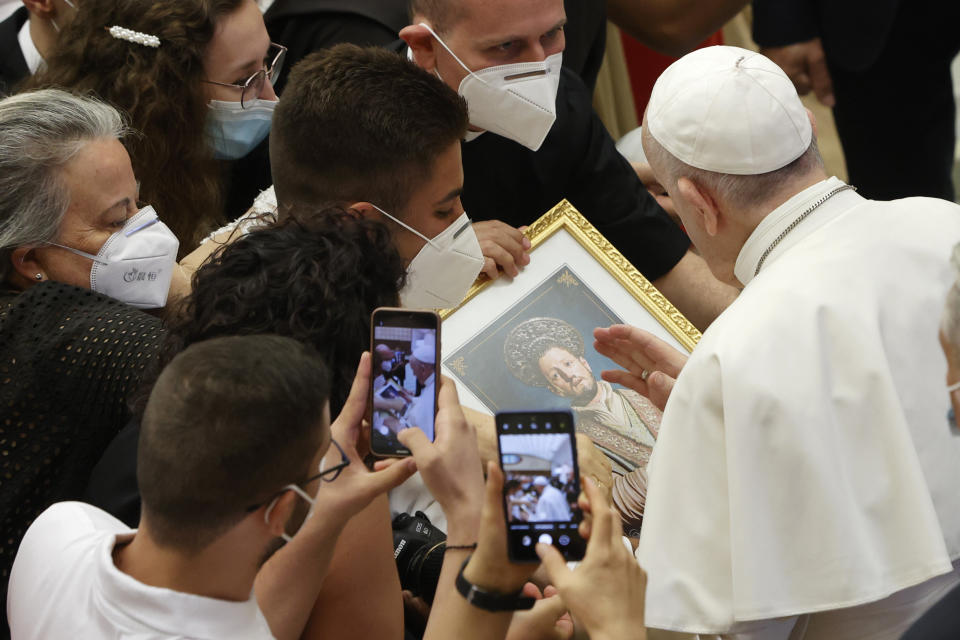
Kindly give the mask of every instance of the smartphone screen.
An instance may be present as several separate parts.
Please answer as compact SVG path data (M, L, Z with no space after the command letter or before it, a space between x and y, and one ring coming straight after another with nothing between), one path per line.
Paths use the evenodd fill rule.
M569 411L551 412L499 412L496 416L500 463L505 475L503 496L509 558L516 562L539 562L534 548L537 542L552 544L569 560L582 560L586 542L579 536L578 526L583 516L577 504L580 487L573 416Z
M435 312L404 309L381 308L374 311L371 323L371 344L372 364L370 406L371 424L371 451L377 456L405 456L410 454L397 437L398 432L411 427L419 427L433 442L437 392L437 364L439 360L439 318Z

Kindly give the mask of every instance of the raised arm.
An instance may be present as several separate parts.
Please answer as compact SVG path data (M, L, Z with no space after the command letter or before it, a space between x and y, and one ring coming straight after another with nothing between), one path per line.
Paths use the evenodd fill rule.
M392 554L389 515L382 500L385 493L408 478L417 469L413 459L391 460L374 472L367 470L356 449L365 412L370 370L370 353L364 353L348 398L340 415L331 427L331 434L349 457L350 463L334 482L318 489L312 517L308 518L294 538L267 561L257 576L255 587L257 599L275 637L282 640L302 637L311 611L324 617L311 622L310 630L338 637L399 637L402 630L402 618L400 589ZM354 538L339 535L344 531L349 532ZM362 513L357 523L350 521Z

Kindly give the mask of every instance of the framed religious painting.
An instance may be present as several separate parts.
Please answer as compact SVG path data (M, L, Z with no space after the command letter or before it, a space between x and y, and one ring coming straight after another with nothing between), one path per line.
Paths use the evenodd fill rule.
M444 373L456 381L462 405L483 412L572 409L578 432L587 435L610 460L614 473L613 498L626 524L639 526L646 490L645 468L659 431L661 412L637 392L601 380L600 371L619 367L593 349L593 329L623 322L645 329L680 350L691 352L701 333L568 202L564 200L528 228L531 261L515 279L478 280L458 308L442 311L442 364Z

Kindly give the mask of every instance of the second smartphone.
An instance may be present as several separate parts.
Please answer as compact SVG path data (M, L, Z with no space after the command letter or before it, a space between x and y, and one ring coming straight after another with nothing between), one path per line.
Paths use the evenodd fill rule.
M371 318L371 343L372 365L370 398L371 432L371 452L379 457L411 455L409 450L400 443L397 434L405 428L418 427L433 441L437 399L438 366L440 351L440 317L433 311L383 307L375 310Z
M505 475L503 498L509 557L513 562L539 562L534 546L539 542L554 545L568 561L583 559L586 546L578 531L582 513L577 503L580 490L580 481L573 416L569 411L529 412L499 412L495 417L501 466Z

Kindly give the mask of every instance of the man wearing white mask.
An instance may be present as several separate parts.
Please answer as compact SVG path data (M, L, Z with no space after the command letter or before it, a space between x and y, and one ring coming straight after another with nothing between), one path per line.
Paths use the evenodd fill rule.
M7 604L12 638L22 640L37 638L207 638L264 639L299 637L330 564L337 538L350 520L380 494L409 476L415 468L409 459L377 472L367 471L355 449L363 403L355 398L332 425L329 413L330 370L310 348L286 336L251 335L217 338L193 344L174 357L157 379L143 414L136 478L143 503L139 527L134 531L104 511L80 502L60 502L49 507L35 520L21 542L12 570ZM254 369L265 377L261 380L249 376Z
M666 405L659 438L648 468L649 488L637 559L648 570L647 625L662 630L755 639L895 638L959 580L950 560L960 556L960 443L945 428L944 363L935 338L940 309L953 277L946 258L960 236L960 206L923 197L883 203L864 199L851 186L825 175L814 138L813 122L787 76L763 55L732 47L712 47L688 55L667 69L655 85L645 119L644 148L658 179L672 197L686 228L718 279L745 286L737 301L712 325L682 369ZM643 333L623 326L596 331L600 350L631 370L630 374L606 374L643 391L653 365Z
M45 57L52 48L60 29L74 17L77 7L74 0L23 0L22 5L0 22L0 96L11 93L18 82L37 72Z
M362 216L385 222L402 257L409 262L401 300L406 307L439 308L456 307L481 271L494 278L500 270L513 277L528 260L529 243L518 230L495 220L472 224L459 199L464 185L459 143L467 128L466 105L451 89L413 64L384 49L342 45L310 55L295 67L273 121L270 156L275 186L260 197L253 210L273 218L277 210L295 204L313 206L334 203ZM193 269L214 249L237 234L228 228L184 262ZM240 223L241 232L263 220L255 216Z
M622 157L591 106L591 95L574 73L562 68L565 16L563 0L416 0L412 5L412 24L400 32L416 64L436 75L467 99L471 126L463 146L466 205L475 217L495 217L515 226L529 224L563 198L570 200L604 235L695 324L704 329L735 296L735 288L717 282L700 257L689 251L689 240L646 191L630 165Z

